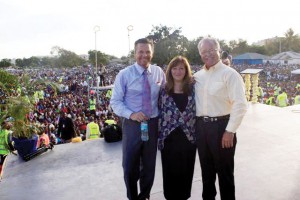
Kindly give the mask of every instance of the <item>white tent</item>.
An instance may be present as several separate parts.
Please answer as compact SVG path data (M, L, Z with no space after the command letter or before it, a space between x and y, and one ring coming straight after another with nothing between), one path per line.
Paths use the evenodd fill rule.
M275 55L270 58L269 62L276 64L300 64L300 53L295 52L291 51L286 51L288 52L283 52Z
M300 69L295 70L291 71L292 74L298 74L299 76L300 72Z

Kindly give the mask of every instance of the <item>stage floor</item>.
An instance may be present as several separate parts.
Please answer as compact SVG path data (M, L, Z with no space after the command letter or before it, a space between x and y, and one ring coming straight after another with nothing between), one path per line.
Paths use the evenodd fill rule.
M27 162L12 154L8 156L0 185L0 194L1 200L10 200L15 199L30 200L36 198L62 200L74 199L79 200L122 200L127 198L123 179L121 155L121 142L115 143L107 143L102 139L90 141L58 145L53 149ZM300 200L300 105L284 108L249 103L249 109L237 133L238 140L235 159L236 194L236 198L240 200ZM162 174L160 156L158 151L155 180L151 194L151 200L163 200ZM201 200L202 187L201 172L199 161L197 156L193 183L191 200ZM216 199L220 199L218 192Z

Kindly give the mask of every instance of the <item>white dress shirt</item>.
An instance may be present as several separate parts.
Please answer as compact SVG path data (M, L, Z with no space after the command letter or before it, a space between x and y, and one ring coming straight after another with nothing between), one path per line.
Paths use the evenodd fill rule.
M195 82L196 80L195 87L196 113L197 117L204 116L215 117L222 116L230 114L230 119L226 128L226 130L235 133L241 122L247 110L247 102L245 94L245 88L243 80L239 73L232 68L223 64L220 60L217 64L211 67L207 70L205 66L201 70L194 74Z

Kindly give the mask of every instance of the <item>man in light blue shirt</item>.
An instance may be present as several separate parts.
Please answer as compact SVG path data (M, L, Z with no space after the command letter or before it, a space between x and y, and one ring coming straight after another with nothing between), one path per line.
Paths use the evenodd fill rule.
M127 190L127 196L129 200L145 200L150 198L150 192L153 184L155 172L155 167L157 147L158 127L158 98L161 85L165 84L165 75L163 71L160 67L150 64L153 56L154 48L153 42L145 38L135 41L135 55L136 63L120 71L116 77L113 91L110 103L113 110L118 116L122 117L122 125L123 137L122 141L123 149L123 162L124 178ZM147 115L142 109L143 104L144 82L143 74L146 69L151 91L151 113ZM141 132L140 125L143 120L148 122L149 141L141 141ZM137 183L139 179L140 191L138 193Z

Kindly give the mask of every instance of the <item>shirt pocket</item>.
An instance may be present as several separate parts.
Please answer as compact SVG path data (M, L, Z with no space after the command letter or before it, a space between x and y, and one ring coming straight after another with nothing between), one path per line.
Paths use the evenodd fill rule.
M225 94L226 89L225 86L224 82L216 82L212 83L209 89L208 93L213 96L224 96Z

